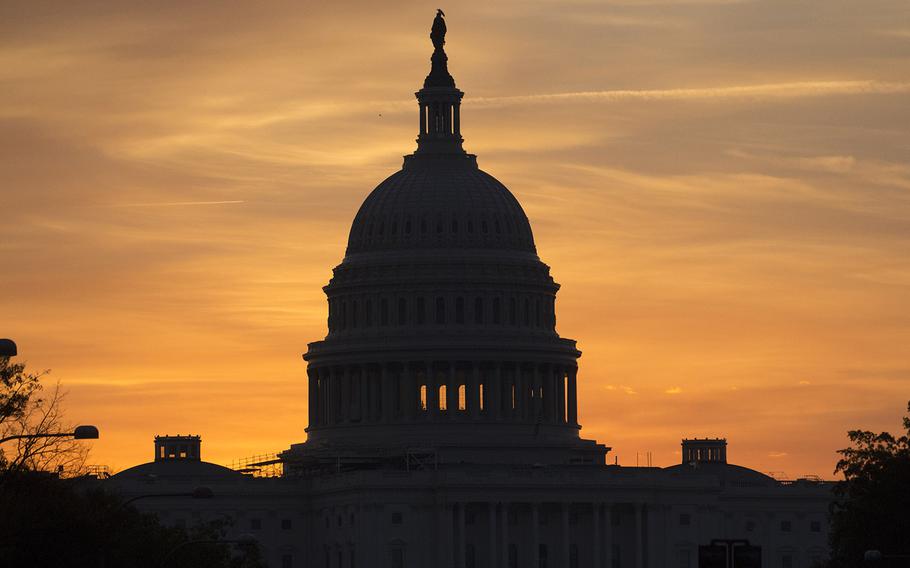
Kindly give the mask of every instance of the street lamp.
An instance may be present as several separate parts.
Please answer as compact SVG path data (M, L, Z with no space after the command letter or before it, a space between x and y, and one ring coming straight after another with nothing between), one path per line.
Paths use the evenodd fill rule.
M80 425L75 428L73 432L44 433L34 434L21 434L8 436L0 439L0 444L16 439L29 439L50 438L71 437L78 440L87 439L99 439L99 431L97 427L92 425Z
M161 568L166 568L170 560L175 556L177 552L186 547L194 545L207 544L234 544L245 547L255 547L258 543L257 539L252 534L244 533L233 539L225 539L221 540L215 539L193 540L182 543L171 550L163 558L161 564Z
M12 357L17 355L17 347L14 341L5 338L0 340L0 357Z

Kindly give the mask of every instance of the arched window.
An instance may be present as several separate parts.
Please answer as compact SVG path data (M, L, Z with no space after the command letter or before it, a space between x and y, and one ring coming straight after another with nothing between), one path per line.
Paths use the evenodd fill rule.
M511 409L516 411L517 407L516 385L513 383L510 388L511 392Z
M458 386L458 410L462 411L466 410L466 387L463 383Z
M447 389L445 384L439 386L438 393L438 409L441 411L447 411Z
M458 324L464 324L464 297L457 297L455 303L455 322Z
M442 297L436 297L436 303L435 318L436 324L445 324L445 299Z
M427 386L423 383L419 388L419 402L421 411L427 411Z
M483 315L483 299L480 297L476 297L474 304L474 320L475 324L482 324L484 319Z

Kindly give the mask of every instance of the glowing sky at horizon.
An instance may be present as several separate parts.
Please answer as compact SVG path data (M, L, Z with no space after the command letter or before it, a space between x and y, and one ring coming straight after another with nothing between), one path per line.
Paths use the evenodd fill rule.
M579 342L581 434L611 446L626 466L650 451L657 466L677 462L681 437L727 436L731 461L761 470L829 476L850 427L898 430L910 387L910 8L904 0L849 2L769 0L505 0L447 7L449 68L466 96L461 117L466 148L519 198L531 221L539 252L562 287L557 300L558 330ZM120 469L151 459L154 434L201 433L204 458L218 463L282 449L306 437L305 344L325 336L326 303L321 289L344 254L347 231L361 201L415 146L417 107L413 97L429 68L429 28L436 7L421 3L193 2L10 2L0 5L0 237L0 336L14 338L31 370L45 369L68 390L67 417L102 428L90 461Z

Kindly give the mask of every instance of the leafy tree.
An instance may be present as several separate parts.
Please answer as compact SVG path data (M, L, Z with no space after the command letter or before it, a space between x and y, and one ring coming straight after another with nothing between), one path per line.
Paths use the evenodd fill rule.
M838 451L841 456L834 473L843 473L844 479L835 486L835 501L832 508L831 527L832 566L839 567L858 566L866 550L878 550L885 554L910 554L910 466L910 403L908 403L908 415L903 418L904 435L897 437L887 432L877 433L857 429L847 433L853 446Z

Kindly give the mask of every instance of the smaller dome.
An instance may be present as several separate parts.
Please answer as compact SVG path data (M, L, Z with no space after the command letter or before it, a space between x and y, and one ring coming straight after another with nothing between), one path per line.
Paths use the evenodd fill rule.
M517 250L537 254L529 221L517 200L503 184L477 167L473 155L456 156L409 156L404 168L380 183L364 201L353 222L348 243L347 254L386 250L438 248L475 248Z
M235 479L244 477L242 473L217 464L195 460L166 460L150 462L132 467L113 475L110 479L119 480L127 480L156 478L161 479L185 478L208 479Z

